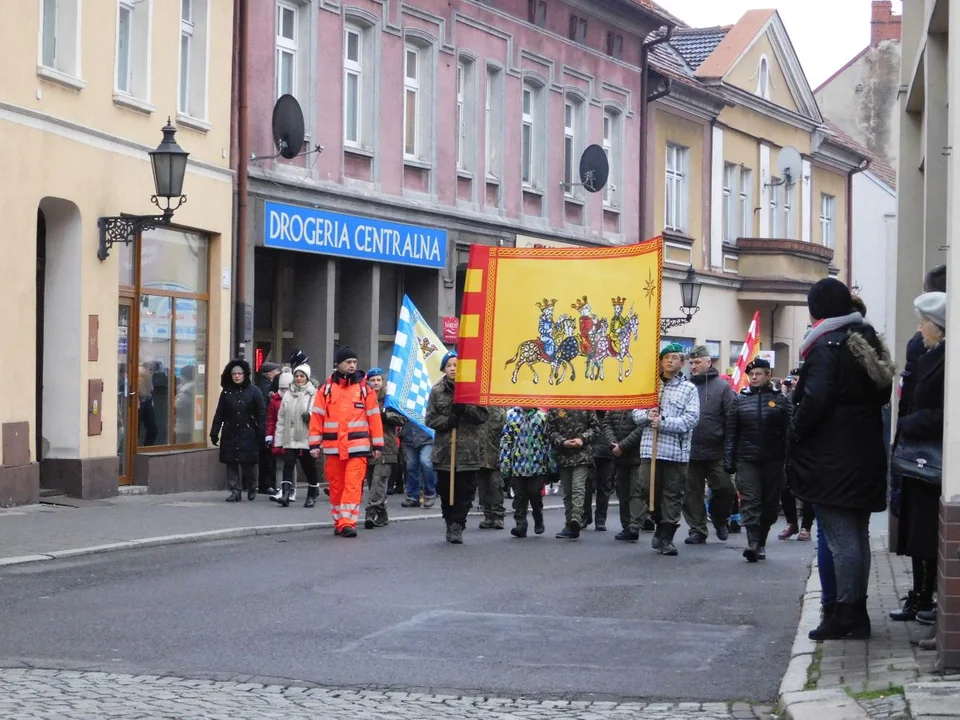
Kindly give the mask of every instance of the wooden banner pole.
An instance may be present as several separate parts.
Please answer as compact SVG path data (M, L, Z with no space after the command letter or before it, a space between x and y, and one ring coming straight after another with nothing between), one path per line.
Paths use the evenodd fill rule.
M452 508L454 504L456 460L457 428L453 428L451 431L450 442L450 456L451 454L450 467L449 496L449 504Z

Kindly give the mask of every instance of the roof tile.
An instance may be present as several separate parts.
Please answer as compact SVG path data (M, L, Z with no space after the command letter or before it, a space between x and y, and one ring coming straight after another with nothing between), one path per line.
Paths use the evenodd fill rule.
M690 29L677 29L672 36L670 43L691 67L695 70L707 59L724 39L729 31L730 27L712 27L714 28Z

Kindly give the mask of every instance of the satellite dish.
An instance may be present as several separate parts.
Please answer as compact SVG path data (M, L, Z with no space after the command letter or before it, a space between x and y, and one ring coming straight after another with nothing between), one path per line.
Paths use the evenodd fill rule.
M305 130L303 113L297 100L291 94L284 94L277 100L273 110L272 127L274 140L280 156L290 160L300 154L304 142Z
M579 162L579 174L582 185L588 191L594 193L601 191L606 185L609 174L609 162L606 154L602 147L596 144L590 144L584 151Z
M802 171L802 162L800 154L794 147L785 147L780 150L778 158L778 173L785 184L792 185L801 179Z

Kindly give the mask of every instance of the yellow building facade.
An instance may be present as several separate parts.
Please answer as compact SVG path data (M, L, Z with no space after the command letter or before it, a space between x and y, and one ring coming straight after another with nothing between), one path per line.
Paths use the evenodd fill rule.
M798 348L809 323L805 294L816 280L832 275L849 284L849 191L851 174L866 165L862 148L827 123L820 113L778 12L750 10L732 26L720 28L675 28L668 43L653 58L653 67L670 79L669 92L650 105L650 127L653 139L647 158L645 235L664 234L665 245L664 315L682 316L679 282L691 265L703 285L698 310L687 324L666 332L662 342L708 345L722 372L734 365L754 313L759 312L763 350L774 351L774 375L784 377L799 364Z
M0 36L0 59L5 69L0 91L0 155L5 183L0 209L4 221L0 329L8 350L0 356L0 372L12 382L7 402L0 403L0 505L36 501L41 486L88 498L116 494L120 483L151 484L151 491L164 491L174 468L199 470L198 481L219 478L205 438L219 392L219 373L229 354L233 185L230 161L232 32L215 31L232 27L233 1L26 0L6 5ZM150 200L155 191L149 152L158 146L168 117L177 129L176 142L190 154L182 190L190 200L176 210L171 225L137 234L130 245L114 244L105 260L98 259L100 218L159 214Z

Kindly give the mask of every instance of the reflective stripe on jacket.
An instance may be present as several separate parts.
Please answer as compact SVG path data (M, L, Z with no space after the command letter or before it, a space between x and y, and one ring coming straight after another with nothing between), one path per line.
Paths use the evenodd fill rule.
M384 445L382 420L376 394L368 388L362 372L358 372L352 377L344 378L334 373L317 392L311 414L309 444L314 449L322 447L324 455L335 455L343 459L353 456L367 456L373 451L382 451Z

